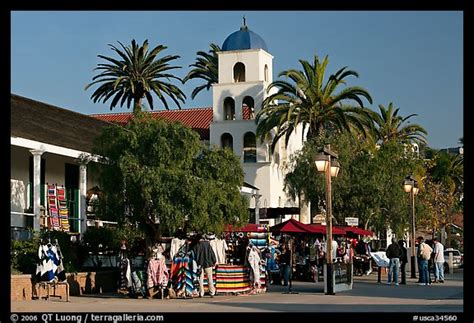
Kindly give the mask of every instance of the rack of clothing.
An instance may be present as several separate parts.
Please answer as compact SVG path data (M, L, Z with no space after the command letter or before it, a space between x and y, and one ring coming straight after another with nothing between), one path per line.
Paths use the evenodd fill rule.
M118 292L121 294L129 294L130 290L132 286L132 279L131 264L129 259L128 259L126 247L124 243L122 243L121 249L119 253L119 260L118 264L120 273L119 277Z
M37 265L36 272L37 281L49 282L56 281L66 281L66 275L63 264L63 257L57 239L52 243L50 238L46 238L42 240L42 241L38 249L38 261Z
M66 280L66 272L63 263L63 257L57 238L52 243L50 238L43 238L43 239L38 249L38 261L36 271L36 280L37 284L34 285L33 292L34 297L39 299L43 298L50 299L50 297L58 297L63 298L64 294L57 295L56 292L59 287L65 287L65 300L69 302L69 286Z
M171 266L171 272L170 289L172 289L171 294L178 298L190 298L198 296L196 288L198 281L198 269L193 250L189 248L187 243L184 243L173 258Z
M162 245L154 245L152 257L148 260L147 271L147 286L149 298L153 298L155 295L159 294L162 299L164 298L164 291L168 284L169 280L169 275L164 255L163 254L164 250Z
M51 184L47 184L47 203L49 211L49 219L48 226L50 230L69 232L70 230L69 218L69 213L67 205L66 193L66 189L63 185Z

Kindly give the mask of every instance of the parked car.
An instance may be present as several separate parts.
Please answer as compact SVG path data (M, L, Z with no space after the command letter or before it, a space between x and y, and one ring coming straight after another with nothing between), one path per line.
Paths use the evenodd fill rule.
M449 258L449 254L452 253L453 255L453 267L454 269L463 267L463 255L458 249L450 248L446 248L444 252L445 263L444 264L444 271L447 273L451 272L448 264Z

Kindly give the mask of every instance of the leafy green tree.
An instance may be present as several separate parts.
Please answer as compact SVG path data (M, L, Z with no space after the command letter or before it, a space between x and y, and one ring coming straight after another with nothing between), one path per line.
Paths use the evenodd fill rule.
M370 116L375 126L374 128L375 136L380 143L384 144L392 140L397 140L403 143L410 143L414 142L419 143L426 144L426 140L425 136L427 133L424 128L417 124L409 124L408 120L417 114L412 114L405 117L398 115L399 108L394 110L393 104L391 102L386 109L383 105L379 105L380 114L372 111L371 111Z
M310 201L312 206L324 205L325 195L325 189L324 176L317 172L314 162L314 155L323 142L331 144L331 149L337 152L341 168L337 178L333 178L332 184L333 192L333 214L335 222L342 225L345 217L358 217L361 224L382 233L388 226L400 235L409 225L409 200L402 187L403 180L408 173L423 174L422 160L411 151L406 151L402 144L392 141L377 149L370 149L363 140L359 140L352 134L346 131L335 137L327 137L314 145L306 144L302 150L292 158L291 169L285 179L285 190L294 198L300 194ZM313 214L317 211L313 209Z
M113 126L104 128L103 132L97 141L94 152L104 158L100 167L100 177L107 213L121 223L137 224L147 238L148 245L159 238L163 233L172 234L179 228L191 231L205 232L210 231L218 233L222 231L225 223L242 225L248 221L248 201L240 195L240 188L243 183L243 172L238 158L230 152L217 148L210 149L203 146L195 132L179 123L169 123L162 120L156 120L144 113L138 113L125 127Z
M189 66L194 68L187 74L183 80L183 82L187 82L191 79L201 79L205 81L205 83L199 86L194 89L191 95L192 99L196 97L198 93L205 89L208 90L212 87L212 84L218 83L218 53L222 49L217 45L211 42L209 53L202 51L198 51L197 54L196 62Z
M366 128L361 116L367 117L368 112L364 107L362 99L365 98L370 104L373 100L366 90L360 87L347 87L336 92L341 86L346 84L346 78L350 76L358 77L358 73L343 67L325 81L326 67L329 61L327 55L322 62L315 54L313 64L303 60L299 60L303 70L289 70L281 72L279 76L289 77L289 81L279 80L270 84L267 90L270 94L272 89L276 88L276 93L271 94L264 100L262 108L256 116L257 128L257 135L263 141L268 134L276 128L276 132L271 147L272 151L280 138L284 137L286 145L291 135L299 125L302 125L303 131L308 130L307 138L311 141L318 136L322 137L325 132L331 132L349 130L351 125L364 133ZM344 105L342 103L355 101L360 108Z
M420 214L420 225L432 229L436 231L450 225L453 221L454 215L458 212L462 212L463 208L463 187L464 183L463 176L463 160L462 156L439 151L435 153L432 159L428 160L426 166L428 173L425 179L425 188L419 198L422 203L422 208ZM447 243L450 243L450 238Z
M86 90L96 84L101 84L91 96L94 103L102 101L104 103L113 97L110 107L111 111L118 103L122 107L126 102L129 109L133 100L133 112L141 111L142 101L145 97L150 107L153 110L153 93L158 97L166 109L170 109L169 108L166 96L172 99L177 106L181 108L179 100L184 103L185 99L185 94L176 86L164 80L173 79L181 80L167 71L179 68L179 66L172 66L168 63L180 57L177 55L169 55L158 58L158 55L168 47L159 44L149 52L148 47L148 40L145 40L140 47L133 39L131 45L126 47L120 42L119 43L122 49L110 44L109 45L115 53L119 55L118 59L101 55L97 56L107 61L107 63L100 63L96 69L102 72L93 77L93 82L86 86Z

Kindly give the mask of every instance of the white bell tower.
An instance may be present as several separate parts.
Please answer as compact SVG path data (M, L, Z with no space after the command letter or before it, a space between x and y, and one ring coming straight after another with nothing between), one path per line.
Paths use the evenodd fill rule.
M254 194L250 200L250 208L266 210L281 210L287 208L299 207L298 202L293 201L284 193L285 164L290 159L283 141L277 145L274 155L270 155L270 142L261 142L256 137L256 127L255 116L261 110L264 99L278 90L274 87L271 93L267 93L267 89L273 80L273 57L268 51L265 41L258 35L250 30L245 23L245 18L244 23L240 29L226 38L218 55L218 83L213 84L213 121L210 125L210 143L222 147L229 147L240 159L244 173L244 182L258 189L259 194ZM302 147L301 133L290 138L288 153ZM264 219L269 223L273 224L274 219Z
M218 53L218 83L213 85L213 120L210 131L210 142L219 146L232 148L235 154L241 157L242 163L250 163L267 162L269 158L266 144L260 145L256 139L255 134L256 129L255 116L261 108L264 98L268 96L266 89L272 81L272 68L273 56L268 53L266 44L262 38L247 28L244 18L244 24L239 31L233 33L223 42L222 51Z

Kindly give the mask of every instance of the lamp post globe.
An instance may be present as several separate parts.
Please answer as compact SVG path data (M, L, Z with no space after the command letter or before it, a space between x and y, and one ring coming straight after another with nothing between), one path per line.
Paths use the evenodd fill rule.
M336 154L330 150L330 146L329 145L317 154L316 154L314 158L317 170L325 173L326 183L326 279L326 295L334 295L333 269L332 248L332 210L331 177L336 177L338 174L341 166L337 160L337 154Z

